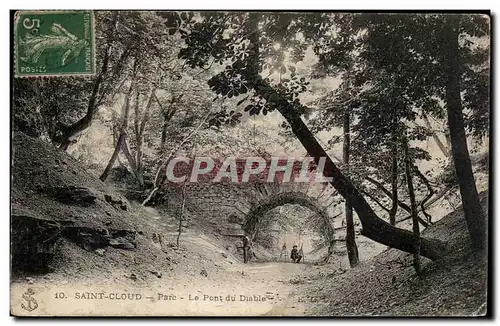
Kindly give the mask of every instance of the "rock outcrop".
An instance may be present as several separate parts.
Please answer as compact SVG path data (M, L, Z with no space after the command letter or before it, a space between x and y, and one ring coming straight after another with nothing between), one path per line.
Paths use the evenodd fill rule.
M126 199L88 172L75 159L51 145L22 134L15 134L12 141L13 153L11 205L11 242L12 264L14 269L19 268L25 270L42 270L47 268L57 251L57 246L61 239L65 238L77 244L84 249L91 251L109 246L120 249L133 250L137 247L135 222L130 213L130 205Z

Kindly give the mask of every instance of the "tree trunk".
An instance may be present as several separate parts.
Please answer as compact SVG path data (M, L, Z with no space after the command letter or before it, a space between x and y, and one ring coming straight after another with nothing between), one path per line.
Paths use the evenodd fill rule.
M391 179L391 183L392 191L391 195L392 201L392 206L389 215L390 224L395 226L396 222L396 216L398 208L398 160L397 151L398 147L397 138L395 135L392 140L392 160Z
M420 275L420 235L418 215L415 194L413 186L412 173L412 161L409 155L409 146L408 141L406 137L404 137L403 144L404 153L405 157L405 171L408 189L410 200L411 213L412 219L412 226L413 232L417 238L415 245L415 250L413 253L414 263L414 267L417 275Z
M112 50L113 39L109 40L103 59L101 70L94 82L92 92L89 98L86 115L76 122L71 125L62 127L62 134L59 148L65 151L67 150L71 142L71 137L90 127L96 110L97 110L97 98L102 84L109 67L109 62ZM118 20L118 13L116 13L114 19L114 26L116 31Z
M370 182L376 186L381 190L388 196L392 198L391 192L387 189L384 187L382 183L368 176L365 179ZM406 204L400 200L398 198L397 202L399 207L403 209L407 212L411 214L411 207ZM428 227L428 223L422 219L423 218L418 217L420 222L424 227ZM411 218L411 215L396 222L399 223L403 221Z
M361 221L363 227L361 234L377 242L406 252L415 253L415 244L418 239L413 233L406 230L397 228L384 221L378 217L360 193L346 177L342 174L305 124L297 113L293 112L293 108L289 106L279 110L290 125L292 130L309 154L315 161L317 165L321 157L325 157L325 167L323 171L324 176L328 178L332 178L331 184L345 199L349 199L353 207ZM421 255L433 260L437 259L446 253L446 245L439 240L433 239L421 238Z
M136 119L137 123L135 127L136 129L136 170L135 174L138 181L141 186L144 186L144 178L143 155L142 148L144 136L145 128L147 123L149 119L149 112L152 105L153 99L155 93L155 89L152 89L147 101L146 107L144 109L141 118L139 122L139 116L138 103L136 112L137 116Z
M153 99L156 98L156 88L153 88L150 94L146 103L147 103L139 126L139 135L143 136L147 122L149 121L149 113L153 103Z
M139 102L140 104L140 94L139 90L137 90L134 103L134 125L133 127L136 140L140 139L139 129L140 119Z
M459 19L458 15L450 15L444 28L443 61L445 68L445 75L446 79L445 90L445 99L447 111L450 134L452 154L462 200L462 205L473 248L477 250L481 250L485 248L486 242L486 222L484 213L481 206L473 174L467 143L462 110L460 81L461 73L459 57L459 46L458 42L459 30Z
M438 200L440 199L454 187L452 186L445 188L441 190L440 191L440 192L436 194L437 195L433 197L435 198L429 199L426 203L425 207L428 208Z
M415 173L421 180L426 186L429 192L428 193L425 198L421 201L419 205L422 212L427 219L428 223L432 225L432 216L426 212L425 204L426 206L426 204L434 194L435 192L432 186L429 181L425 176L418 168L417 166L413 166L413 170Z
M445 132L445 135L447 148L451 148L451 141L449 129L448 128Z
M134 175L135 175L137 180L142 187L144 183L142 164L142 142L143 132L141 132L141 113L139 109L140 103L140 94L138 90L135 98L134 109L134 129L136 150L135 165ZM149 106L149 100L148 103Z
M125 137L124 141L123 141L121 149L127 159L128 162L131 170L141 186L145 186L144 185L143 173L139 173L139 169L136 167L136 163L134 158L131 153L129 148L128 145L126 137Z
M346 198L345 206L346 226L346 246L349 260L351 268L356 267L359 263L358 251L355 239L355 234L353 216L353 209L349 199ZM343 157L346 175L349 176L349 167L350 145L350 110L346 107L344 112L343 131L344 136L343 147Z
M119 137L112 155L105 169L99 178L100 180L104 182L107 178L118 156L121 147L125 138L125 134L121 133Z
M130 96L133 88L134 80L132 80L126 95L125 98L124 103L122 107L122 122L119 137L117 142L113 153L105 169L99 178L104 182L107 178L118 156L119 152L122 147L125 140L126 131L128 123L130 102Z
M137 169L135 165L135 161L134 158L131 153L128 144L127 139L125 138L122 144L122 146L121 148L128 162L131 169L134 174Z
M144 180L142 156L142 136L137 140L136 153L136 169L137 167L135 174L138 181L141 186L144 186Z
M160 153L160 154L164 152L166 148L166 144L167 134L168 123L166 120L165 114L164 116L162 128L161 134Z
M426 114L424 112L423 117L423 119L426 126L431 132L432 133L432 137L445 157L448 158L449 156L449 152L448 148L444 145L435 131L432 127L428 118Z
M404 251L411 253L415 252L415 244L418 239L413 233L406 230L396 228L378 217L364 198L345 175L343 175L309 129L302 119L296 107L292 105L259 75L260 60L258 23L259 13L252 13L250 19L254 25L249 27L252 31L249 36L250 48L249 66L245 71L247 79L251 81L249 85L259 95L267 101L273 104L291 127L292 131L318 165L320 158L325 157L325 164L322 172L324 176L331 179L330 183L345 199L349 201L360 219L363 227L361 234L379 243ZM421 255L431 259L436 259L446 253L446 245L439 240L422 238L421 243Z
M184 182L182 192L182 202L180 214L179 218L178 231L176 242L178 249L180 246L180 238L182 231L182 225L184 212L186 197L185 190L186 186L186 182Z
M161 135L160 152L159 154L160 156L165 152L166 148L167 135L168 131L168 127L170 122L177 110L176 106L173 104L171 104L168 110L161 108L162 109L163 121ZM157 102L159 103L158 99Z

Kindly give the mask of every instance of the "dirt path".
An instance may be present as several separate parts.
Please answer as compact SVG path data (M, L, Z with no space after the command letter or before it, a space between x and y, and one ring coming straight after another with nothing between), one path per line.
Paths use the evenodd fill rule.
M228 252L223 253L214 239L200 234L183 234L181 241L182 249L175 252L178 261L170 271L160 270L157 261L140 260L136 253L108 249L101 258L96 253L83 251L75 245L66 249L76 262L47 275L43 275L17 278L12 285L12 312L30 315L127 315L157 316L166 315L209 316L248 316L271 315L276 316L303 315L309 305L301 302L297 287L310 282L309 278L315 273L317 267L309 264L295 264L286 262L256 263L242 264L239 259ZM29 288L33 289L39 306L37 310L28 313L20 308L23 301L23 295ZM134 293L139 300L119 300L114 297ZM152 271L158 271L162 273L161 277L155 277ZM126 255L132 255L128 263L124 260ZM166 234L170 238L175 234Z
M205 278L180 275L172 279L162 279L152 284L140 287L128 285L117 279L113 286L96 281L92 282L74 282L58 281L45 278L15 282L12 286L13 308L18 308L22 302L20 294L29 287L35 290L40 309L30 315L45 314L70 315L75 313L79 314L106 315L227 315L269 315L278 316L303 315L308 307L306 303L301 303L297 290L296 280L305 279L313 266L288 263L265 263L259 264L236 265L222 277L215 275ZM142 300L100 300L91 297L93 293L120 294L125 293L140 294ZM55 299L56 293L64 293L65 299ZM24 310L14 309L18 313L26 313Z
M271 309L265 315L283 316L294 315L303 315L307 308L306 302L301 302L300 293L298 286L299 283L307 282L307 280L313 271L312 265L306 264L298 264L279 262L272 263L248 264L244 274L248 275L248 280L247 284L256 292L267 291L265 292L274 294L274 303Z
M244 314L249 315L273 315L277 316L302 315L308 307L305 302L301 302L298 288L300 284L310 283L309 279L316 269L312 264L296 264L289 262L275 262L257 263L253 262L246 264L241 263L236 257L229 255L228 259L222 259L219 248L210 239L199 234L188 234L183 235L182 242L185 247L196 247L197 252L224 269L220 274L210 275L205 279L195 278L191 279L181 278L179 282L185 282L184 288L190 291L195 291L204 295L217 296L220 292L224 299L227 295L234 296L235 301L216 304L207 310L203 309L189 312L198 314L202 311L208 313L218 313L234 315ZM260 301L261 298L266 298L266 301Z

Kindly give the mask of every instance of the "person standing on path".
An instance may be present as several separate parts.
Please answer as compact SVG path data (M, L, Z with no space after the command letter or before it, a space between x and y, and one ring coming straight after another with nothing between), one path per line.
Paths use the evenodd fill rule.
M282 247L282 250L280 254L280 260L284 255L286 258L287 253L287 249L286 244L285 242Z
M250 238L246 235L242 238L243 245L244 263L247 263L249 261L250 257L249 258L250 242Z
M302 258L302 254L301 256L298 249L297 250L297 245L294 245L292 250L291 253L291 258L294 263L299 263Z

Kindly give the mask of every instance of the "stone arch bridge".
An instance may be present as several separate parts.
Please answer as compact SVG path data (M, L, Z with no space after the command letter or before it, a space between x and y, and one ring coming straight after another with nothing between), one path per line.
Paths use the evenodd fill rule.
M339 199L335 197L336 192L330 184L292 182L279 184L275 183L223 183L187 183L184 190L185 202L185 208L191 216L202 219L210 224L221 234L227 236L240 236L247 235L253 238L258 230L259 223L266 213L272 209L287 204L297 204L305 207L321 217L331 234L342 224L339 214L335 212L335 208L339 203ZM165 188L157 200L168 206L170 211L180 212L182 202L181 195L182 185L174 188Z

